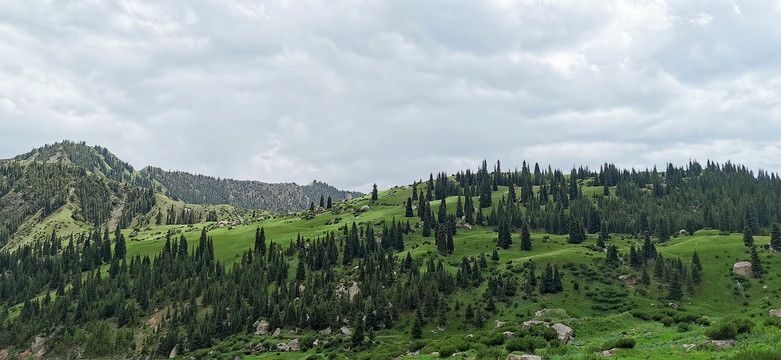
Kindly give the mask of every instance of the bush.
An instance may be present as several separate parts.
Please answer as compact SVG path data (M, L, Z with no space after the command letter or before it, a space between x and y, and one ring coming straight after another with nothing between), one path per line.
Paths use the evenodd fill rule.
M617 348L626 349L634 348L636 341L634 338L625 337L617 339L608 341L603 344L600 350L608 350L613 348Z
M723 321L717 325L713 327L706 330L706 336L711 339L716 340L725 340L734 339L738 333L737 328L734 323Z
M528 337L510 339L507 343L506 348L508 352L519 351L530 353L534 353L535 349L543 348L547 347L548 343L544 339L537 337L530 337L526 336Z
M781 317L769 317L764 321L764 325L767 326L773 326L781 329Z

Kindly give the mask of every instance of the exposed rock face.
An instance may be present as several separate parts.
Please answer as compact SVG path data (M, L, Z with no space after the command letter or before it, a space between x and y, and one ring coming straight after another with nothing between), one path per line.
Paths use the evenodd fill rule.
M285 343L278 343L277 346L277 350L282 351L289 351L289 346Z
M535 318L538 318L543 316L547 314L551 311L551 309L545 308L541 310L535 312Z
M752 275L751 269L752 265L751 263L746 261L741 261L743 262L738 262L733 265L733 273L736 274L744 276L749 278L753 276Z
M287 345L290 351L300 351L299 339L293 339L295 340L291 340Z
M557 332L559 341L565 345L571 341L574 336L574 330L566 325L560 323L556 323L552 326Z
M770 316L781 317L781 310L775 309L771 309L769 312L769 314Z
M710 346L714 346L718 349L721 350L735 346L737 342L734 340L708 340L700 344L700 347Z
M266 335L268 332L268 328L269 324L266 320L262 320L257 322L256 323L256 328L255 335Z
M541 324L544 325L548 326L549 325L547 322L543 321L535 320L530 320L532 321L527 321L522 324L522 328L525 329L527 329L535 325Z
M280 335L281 334L281 330L280 328L276 328L272 335L274 337L276 337Z
M638 280L635 276L631 275L621 275L617 278L621 281L626 285L629 286L633 286L637 284Z

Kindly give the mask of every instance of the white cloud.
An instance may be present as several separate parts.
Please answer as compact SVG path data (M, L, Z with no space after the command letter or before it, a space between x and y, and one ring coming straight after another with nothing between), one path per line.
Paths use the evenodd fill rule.
M640 167L692 158L737 161L775 171L781 170L778 133L781 128L781 79L777 68L781 55L770 44L781 43L780 7L762 2L717 1L706 4L657 0L573 1L507 0L489 1L309 1L305 2L186 0L159 3L127 0L119 2L9 2L0 4L0 138L0 158L65 138L103 145L139 167L150 165L234 178L305 183L315 179L366 192L374 181L383 187L406 183L437 171L454 171L499 157L506 168L517 167L524 160L566 168L575 164L597 166L605 161Z

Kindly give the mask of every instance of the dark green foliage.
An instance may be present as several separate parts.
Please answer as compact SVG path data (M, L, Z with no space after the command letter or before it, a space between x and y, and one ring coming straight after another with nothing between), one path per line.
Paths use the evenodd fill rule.
M521 231L521 250L526 251L531 251L532 249L532 242L528 227L525 221L522 222Z
M605 259L606 264L610 267L615 267L619 265L618 251L616 246L612 244L608 246L606 256L606 261Z
M762 351L758 350L745 350L738 353L738 354L731 358L731 360L781 360L781 350L766 350Z
M512 243L512 239L511 235L509 222L506 218L502 218L499 225L498 230L497 245L504 249L508 249Z
M376 182L373 186L371 193L371 201L373 201L373 202L378 200L378 190Z
M410 333L413 339L419 339L422 337L422 333L423 319L421 312L419 308L416 312L415 316Z
M636 339L629 337L624 337L613 340L610 340L602 344L601 350L607 350L615 348L624 349L629 349L634 348L636 344Z
M734 339L739 334L750 333L754 325L754 324L750 319L731 316L725 318L717 324L706 330L706 336L711 339L716 340L725 340Z
M778 223L774 223L771 228L771 235L770 244L774 251L781 251L781 227Z
M754 244L754 239L750 230L748 226L745 226L743 232L743 241L745 246L751 248Z
M586 240L585 228L580 220L573 218L569 218L569 236L568 243L579 244Z
M761 278L764 273L765 272L760 258L758 254L757 247L752 245L751 250L751 269L753 277L757 278Z

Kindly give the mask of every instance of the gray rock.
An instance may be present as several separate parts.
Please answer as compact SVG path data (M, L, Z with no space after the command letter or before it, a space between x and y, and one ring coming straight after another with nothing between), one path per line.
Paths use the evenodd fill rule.
M352 332L346 327L342 327L340 330L343 335L352 335Z
M617 278L621 281L626 285L629 286L633 286L637 284L638 280L635 276L631 275L621 275Z
M524 354L520 355L514 354L509 354L507 358L507 360L542 360L542 357L537 355Z
M371 209L369 205L364 205L359 209L362 211L367 211Z
M287 344L290 351L300 351L299 339L294 339Z
M781 310L776 309L772 309L769 311L769 315L772 316L777 317L781 317Z
M172 359L175 358L178 354L176 345L170 352L169 355L169 359Z
M327 328L318 332L321 334L328 335L330 335L332 331L330 327Z
M708 340L700 344L700 347L714 346L718 349L721 350L735 346L737 342L734 340Z
M600 351L600 356L604 357L608 357L613 355L617 352L617 348L613 348L611 349L602 351L601 353Z
M277 350L282 351L289 351L289 346L285 343L278 343L277 346Z
M574 337L574 330L566 325L560 323L556 323L552 326L557 332L559 341L564 345L568 344Z
M261 321L256 322L256 328L255 335L260 335L258 336L266 335L268 332L268 328L269 324L268 322L264 320L259 320Z
M544 321L535 320L531 320L523 323L522 326L523 329L527 329L535 325L539 325L540 324L548 326L548 323Z
M505 337L505 339L511 339L515 337L515 333L510 331L506 331L502 333Z
M499 328L506 325L506 322L502 322L498 320L495 320L495 328Z
M746 261L741 261L743 262L738 262L733 265L733 273L736 274L744 276L749 278L752 277L751 267L752 265L751 263Z
M281 330L280 328L276 328L272 335L274 337L276 337L280 335L281 334Z

